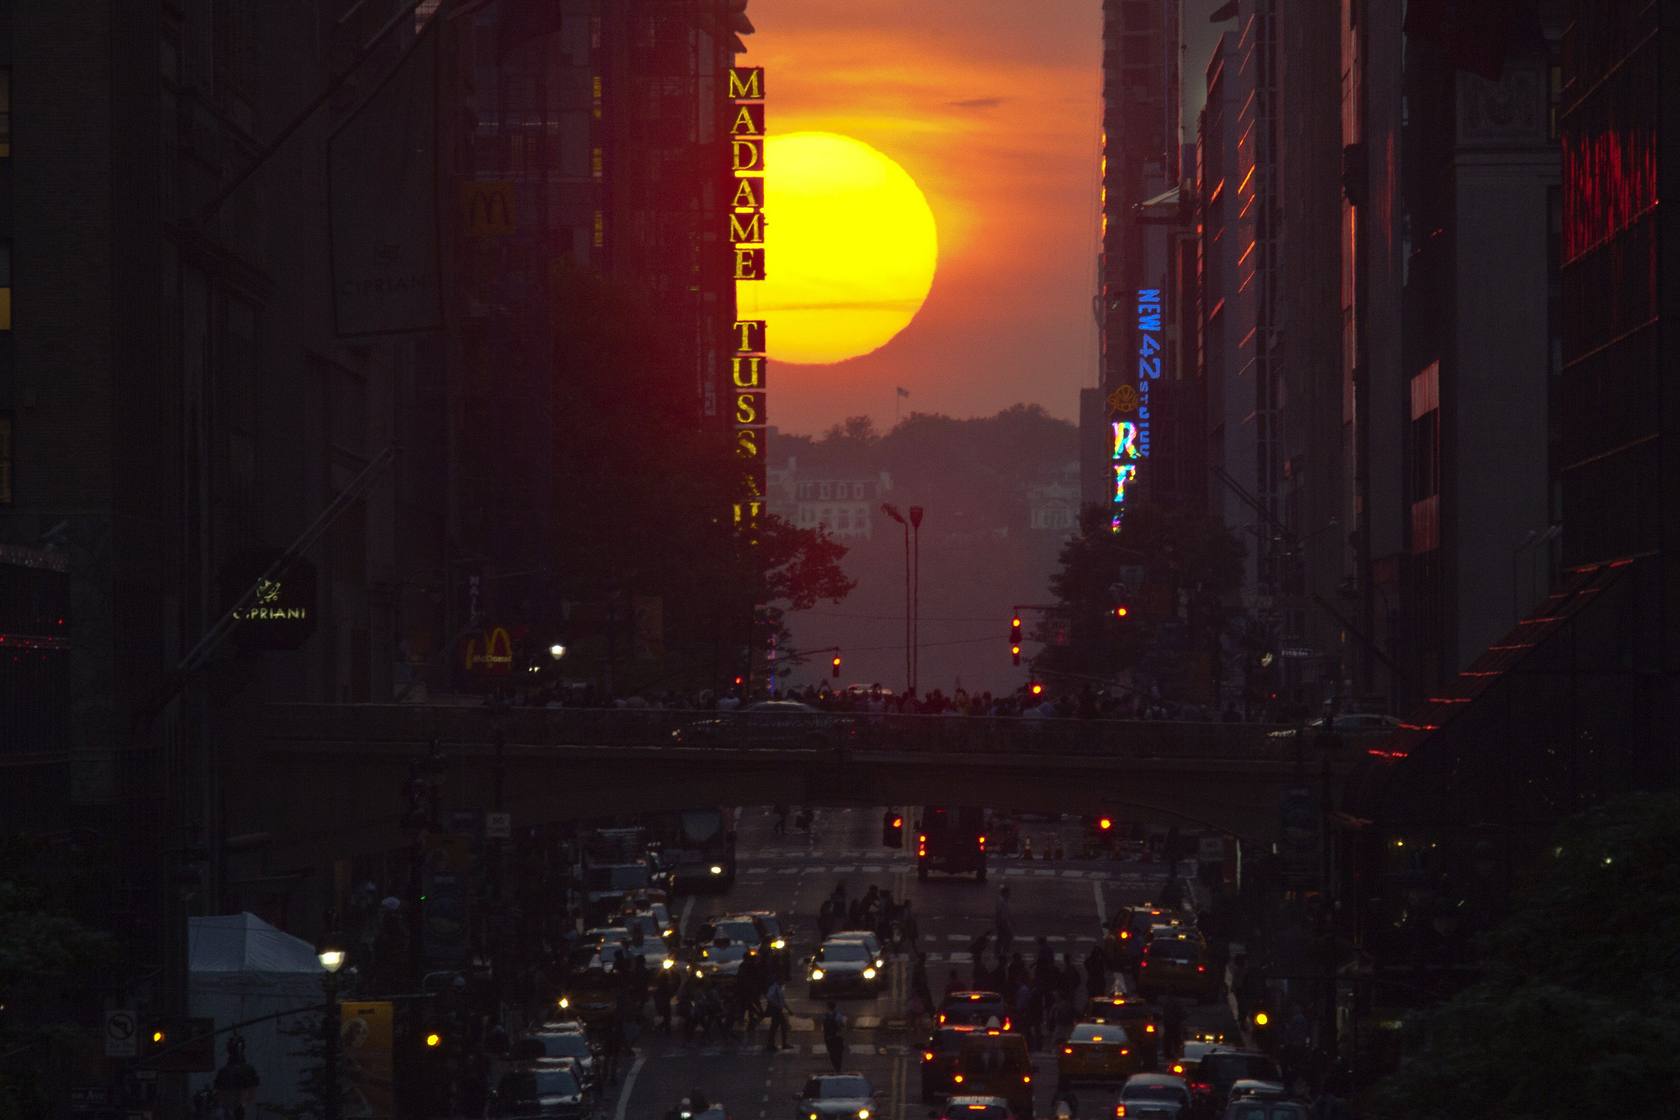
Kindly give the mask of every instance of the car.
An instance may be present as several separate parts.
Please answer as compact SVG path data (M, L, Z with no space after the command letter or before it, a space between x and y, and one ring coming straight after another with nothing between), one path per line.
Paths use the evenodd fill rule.
M1298 1101L1283 1099L1251 1097L1230 1103L1224 1111L1221 1120L1308 1120L1309 1112L1306 1106Z
M1229 1103L1252 1098L1273 1100L1274 1099L1286 1099L1289 1095L1285 1085L1280 1082L1253 1078L1240 1078L1232 1084L1228 1098Z
M1185 1075L1191 1086L1193 1096L1206 1111L1213 1111L1227 1104L1232 1086L1245 1079L1282 1083L1283 1078L1277 1063L1264 1052L1231 1047L1216 1047L1203 1054L1193 1067L1186 1063Z
M1070 1086L1080 1082L1121 1082L1137 1071L1137 1061L1125 1028L1119 1025L1082 1022L1075 1025L1059 1049L1057 1063L1058 1085Z
M1134 1074L1123 1085L1115 1107L1115 1116L1124 1120L1179 1120L1188 1116L1192 1109L1192 1094L1186 1081L1181 1077L1155 1073Z
M514 1043L509 1057L512 1061L535 1068L553 1065L570 1065L574 1067L582 1083L587 1087L593 1083L596 1071L594 1049L584 1034L562 1031L543 1030L528 1034Z
M877 968L878 960L871 957L867 944L857 940L829 940L822 944L810 961L807 977L812 998L849 994L874 996L886 981L885 968Z
M1030 1120L1033 1114L1033 1066L1024 1035L992 1028L965 1033L958 1041L958 1057L951 1077L954 1093L1004 1096L1019 1116Z
M1167 1072L1177 1076L1186 1076L1197 1064L1206 1053L1225 1044L1225 1037L1223 1033L1201 1032L1184 1041L1180 1054L1169 1063Z
M1085 1020L1096 1023L1118 1025L1125 1028L1141 1070L1154 1070L1159 1065L1161 1032L1157 1010L1139 995L1111 994L1089 1000L1084 1014Z
M1168 994L1188 995L1200 1001L1212 1000L1218 993L1220 978L1210 967L1206 949L1196 941L1174 938L1150 942L1138 963L1138 984L1140 993L1147 997Z
M619 864L600 864L588 866L584 871L585 909L586 919L591 922L599 922L608 916L622 912L627 899L639 892L645 892L653 887L652 871L645 861Z
M739 974L743 961L750 955L757 955L761 947L759 928L751 917L731 915L702 922L696 941L696 952L691 971L702 978L733 977Z
M936 1120L1020 1120L1020 1114L1015 1112L1006 1098L997 1096L962 1095L949 1098L941 1109L932 1114Z
M735 711L692 722L672 731L672 743L681 746L737 746L762 749L828 750L855 736L856 722L854 718L835 714L798 701L784 700L766 700L753 703Z
M1109 927L1109 935L1104 942L1105 954L1113 965L1120 967L1134 967L1141 954L1143 948L1151 938L1152 928L1156 925L1174 925L1180 921L1177 912L1146 902L1136 906L1119 908Z
M976 990L959 990L951 993L941 1004L936 1015L936 1024L942 1026L964 1025L1005 1030L1011 1029L1010 1012L1001 994L995 992Z
M953 1085L951 1078L956 1069L961 1037L966 1033L982 1028L970 1025L952 1025L935 1028L922 1049L921 1072L921 1099L923 1103L934 1103L951 1092Z
M616 1012L620 985L617 978L606 968L597 966L578 971L568 976L555 1005L560 1013L582 1020L586 1025L593 1026L604 1022Z
M560 1120L582 1120L589 1112L584 1089L575 1072L569 1068L525 1067L508 1071L502 1075L492 1095L488 1114L493 1117L539 1117Z
M751 918L758 927L762 944L772 967L772 972L784 980L791 979L792 954L791 949L791 928L775 911L761 910L742 911L742 916Z
M877 1095L868 1079L860 1073L820 1074L810 1077L801 1091L794 1094L795 1105L794 1120L870 1120L880 1112Z

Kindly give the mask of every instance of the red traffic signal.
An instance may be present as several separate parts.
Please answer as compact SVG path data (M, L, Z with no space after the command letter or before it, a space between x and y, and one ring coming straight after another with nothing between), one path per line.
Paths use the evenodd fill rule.
M882 830L882 845L891 848L903 848L903 817L889 808L883 813Z
M1011 650L1012 664L1018 667L1021 663L1021 646L1017 643L1011 645Z
M1022 638L1022 618L1017 614L1012 616L1010 636L1012 645L1019 645Z
M842 657L836 654L831 661L831 676L834 678L839 678L841 674Z
M1113 614L1116 619L1126 619L1129 615L1129 607L1123 604L1115 606Z

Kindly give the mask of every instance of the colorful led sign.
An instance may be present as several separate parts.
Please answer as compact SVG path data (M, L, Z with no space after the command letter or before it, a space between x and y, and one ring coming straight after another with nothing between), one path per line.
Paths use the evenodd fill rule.
M1150 393L1152 384L1162 374L1164 351L1162 336L1163 304L1161 289L1148 288L1137 291L1136 313L1138 362L1135 385L1129 382L1121 384L1108 397L1112 430L1110 446L1114 482L1111 497L1111 531L1118 534L1122 525L1129 487L1137 478L1139 461L1149 457L1151 448ZM1135 415L1135 419L1118 419L1122 415Z

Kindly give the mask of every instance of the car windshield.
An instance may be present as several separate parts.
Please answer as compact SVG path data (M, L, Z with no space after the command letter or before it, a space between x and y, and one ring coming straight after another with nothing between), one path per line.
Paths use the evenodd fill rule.
M841 942L839 943L827 943L820 947L817 956L818 961L825 963L846 962L861 962L871 960L864 945L854 942Z
M777 919L771 915L761 915L759 919L769 937L778 939L781 935L779 925Z
M624 891L648 887L649 877L648 869L642 864L590 868L587 877L588 889L595 891Z
M1082 1023L1075 1026L1070 1036L1070 1041L1106 1043L1123 1043L1127 1041L1126 1031L1119 1026L1090 1023Z
M1300 1105L1293 1102L1268 1102L1252 1101L1240 1103L1233 1107L1230 1115L1235 1120L1305 1120L1306 1112Z
M569 1057L586 1058L590 1056L590 1050L586 1039L581 1035L566 1033L568 1034L548 1034L539 1036L545 1055L551 1058Z
M803 1095L808 1099L854 1099L869 1097L871 1092L869 1082L863 1076L847 1075L814 1078L808 1079Z
M1217 1053L1204 1056L1199 1070L1204 1079L1228 1085L1245 1078L1279 1082L1282 1078L1274 1062L1263 1055Z
M579 1083L570 1070L555 1069L553 1070L515 1071L504 1075L500 1083L499 1092L502 1097L518 1100L527 1100L551 1096L575 1096L581 1093Z
M751 944L757 944L758 938L756 929L750 921L726 921L718 923L713 934L714 944L724 941Z

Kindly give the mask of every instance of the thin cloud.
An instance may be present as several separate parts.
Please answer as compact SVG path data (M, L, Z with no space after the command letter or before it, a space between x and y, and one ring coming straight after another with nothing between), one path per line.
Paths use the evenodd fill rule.
M1008 99L997 97L981 97L961 100L951 100L944 103L947 107L965 110L973 110L980 111L994 109L1002 105Z

